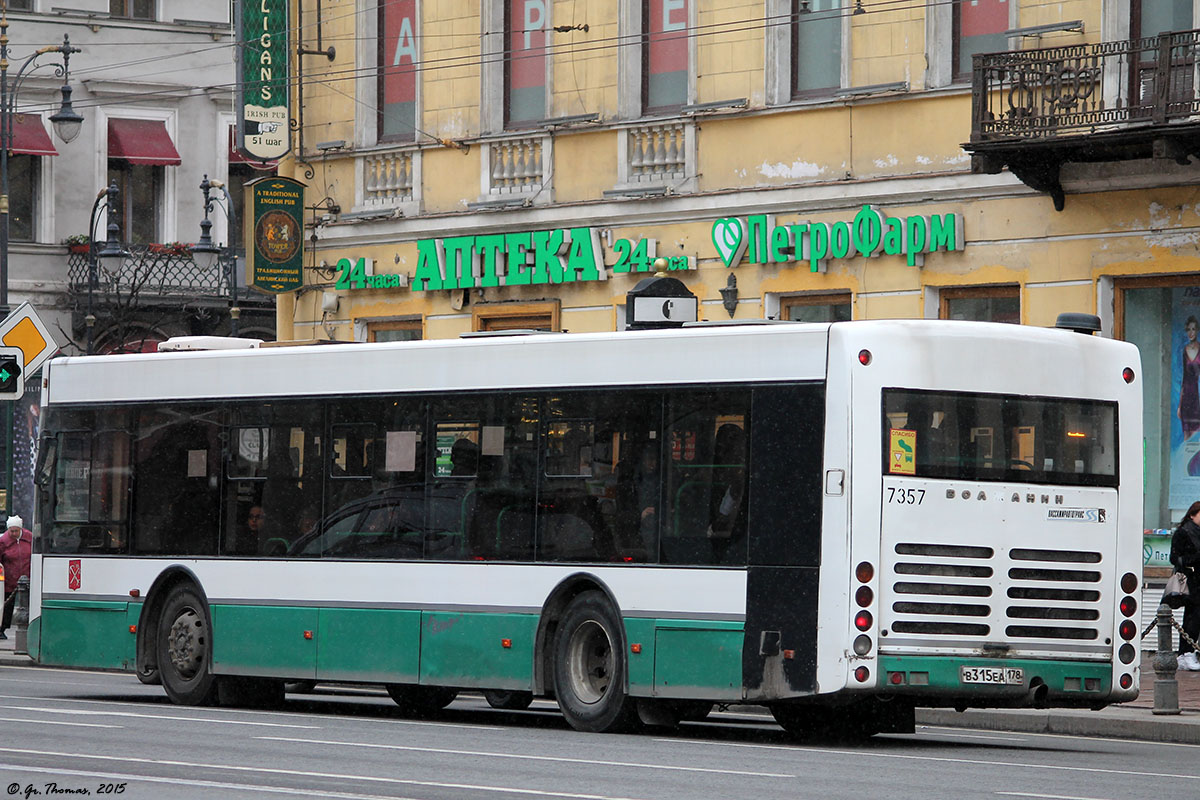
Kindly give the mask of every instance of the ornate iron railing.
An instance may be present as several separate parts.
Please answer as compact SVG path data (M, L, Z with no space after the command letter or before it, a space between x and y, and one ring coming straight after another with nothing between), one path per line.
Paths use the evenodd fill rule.
M114 271L103 265L97 264L95 291L100 294L132 294L148 297L223 297L228 296L228 280L223 262L205 271L196 264L190 252L163 250L156 246L143 245L130 247L131 255L122 262L120 269ZM68 272L71 291L86 292L88 287L89 257L86 253L69 253Z
M1160 125L1184 121L1200 121L1200 99L1197 95L1197 50L1200 43L1200 31L1192 30L1133 40L981 55L974 56L971 144L1082 135L1143 125Z

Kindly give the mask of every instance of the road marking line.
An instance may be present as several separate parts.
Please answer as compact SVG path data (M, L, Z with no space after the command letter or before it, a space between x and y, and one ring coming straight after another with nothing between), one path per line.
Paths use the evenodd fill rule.
M1011 733L1018 736L1041 737L1113 743L1123 743L1147 745L1155 748L1167 746L1171 747L1200 748L1200 744L1188 743L1154 741L1143 739L1137 739L1075 735L1025 731L1011 731ZM951 731L966 731L979 730L972 728L957 728L950 726L917 725L917 730L924 729L930 730L937 729Z
M173 721L202 722L218 724L240 725L317 730L319 726L237 720L227 720L185 716L175 716L144 714L132 712L116 711L107 711L76 709L58 709L41 707L7 706L0 705L0 708L41 712L53 714L94 716L112 716L145 719L155 719Z
M436 722L400 719L385 719L350 717L343 710L323 716L333 719L341 719L352 718L360 722L370 722L416 726L444 727L471 730L507 732L510 727L497 725L475 725L464 723ZM244 714L255 716L276 716L293 717L303 712L295 711L262 711L246 709L229 709L211 708L206 711L212 713ZM87 704L129 706L130 700L103 700L63 697L44 697L39 699L44 702L61 702ZM0 694L0 699L30 700L27 695L8 695ZM290 726L279 724L280 727L295 727L307 729L322 729L321 726ZM163 719L174 719L191 720L191 717L163 717ZM330 709L337 708L332 704L326 707Z
M81 759L203 769L212 769L239 772L281 774L293 777L307 777L438 788L523 795L551 798L565 798L571 800L639 800L635 798L519 788L417 780L350 774L320 772L289 769L179 761L173 760L141 758L38 750L10 747L3 748L3 755L22 754L71 759Z
M21 718L6 718L0 717L0 722L9 722L54 725L99 728L106 728L121 729L125 726L93 723L80 723L56 721L27 719Z
M262 736L254 738L264 740L322 745L331 745L416 752L540 761L662 770L724 774L759 777L794 778L798 776L789 774L678 766L601 760L477 751L382 744L350 742L331 740L317 740L286 737Z
M911 755L863 750L850 751L797 745L766 745L685 739L668 739L662 738L655 741L697 744L724 747L802 751L831 755L845 755L857 758L870 757L890 759L1003 767L1017 767L1027 769L1037 769L1160 778L1176 778L1192 780L1196 778L1195 774L1180 774L1083 767L1060 765L1030 764L1022 762L990 761L979 759L972 759Z
M116 773L24 766L0 763L0 767L6 770L97 778L109 781L163 783L174 785L186 785L247 791L306 796L310 797L314 796L314 790L241 784L172 777L145 776L128 773ZM318 793L322 797L340 798L342 800L418 800L414 798L359 794L322 790Z
M1104 798L1080 797L1030 793L997 791L996 794L1000 795L1033 798L1038 798L1041 800L1109 800Z

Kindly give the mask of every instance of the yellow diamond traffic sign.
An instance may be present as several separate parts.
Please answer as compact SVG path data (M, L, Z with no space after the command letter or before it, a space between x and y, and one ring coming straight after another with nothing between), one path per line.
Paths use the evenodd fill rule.
M24 358L23 373L29 375L36 371L44 362L58 351L59 347L46 327L37 315L31 303L25 302L0 323L0 345L7 347L15 347L21 350Z

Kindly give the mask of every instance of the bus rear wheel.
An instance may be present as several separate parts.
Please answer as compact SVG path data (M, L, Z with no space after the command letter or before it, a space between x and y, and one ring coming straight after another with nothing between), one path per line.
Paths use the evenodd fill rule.
M405 714L419 717L432 715L450 705L457 696L458 692L454 689L404 684L387 684L385 688L392 699Z
M482 694L489 705L493 708L503 710L523 710L529 708L533 699L532 693L524 691L492 690L484 690Z
M637 706L626 690L626 666L620 620L603 594L597 591L588 591L577 596L568 607L559 628L554 651L554 684L557 701L564 716L570 725L577 730L588 732L618 732L633 729L638 721Z
M156 649L159 677L171 702L182 705L205 705L213 701L216 683L210 671L211 634L205 603L193 587L183 586L172 590L163 607L159 622Z

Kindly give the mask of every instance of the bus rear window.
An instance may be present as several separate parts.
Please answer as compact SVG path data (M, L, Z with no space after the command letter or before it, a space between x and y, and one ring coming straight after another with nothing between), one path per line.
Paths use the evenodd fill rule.
M1117 486L1117 411L1115 402L1011 395L883 389L883 474L888 475L1047 484Z

